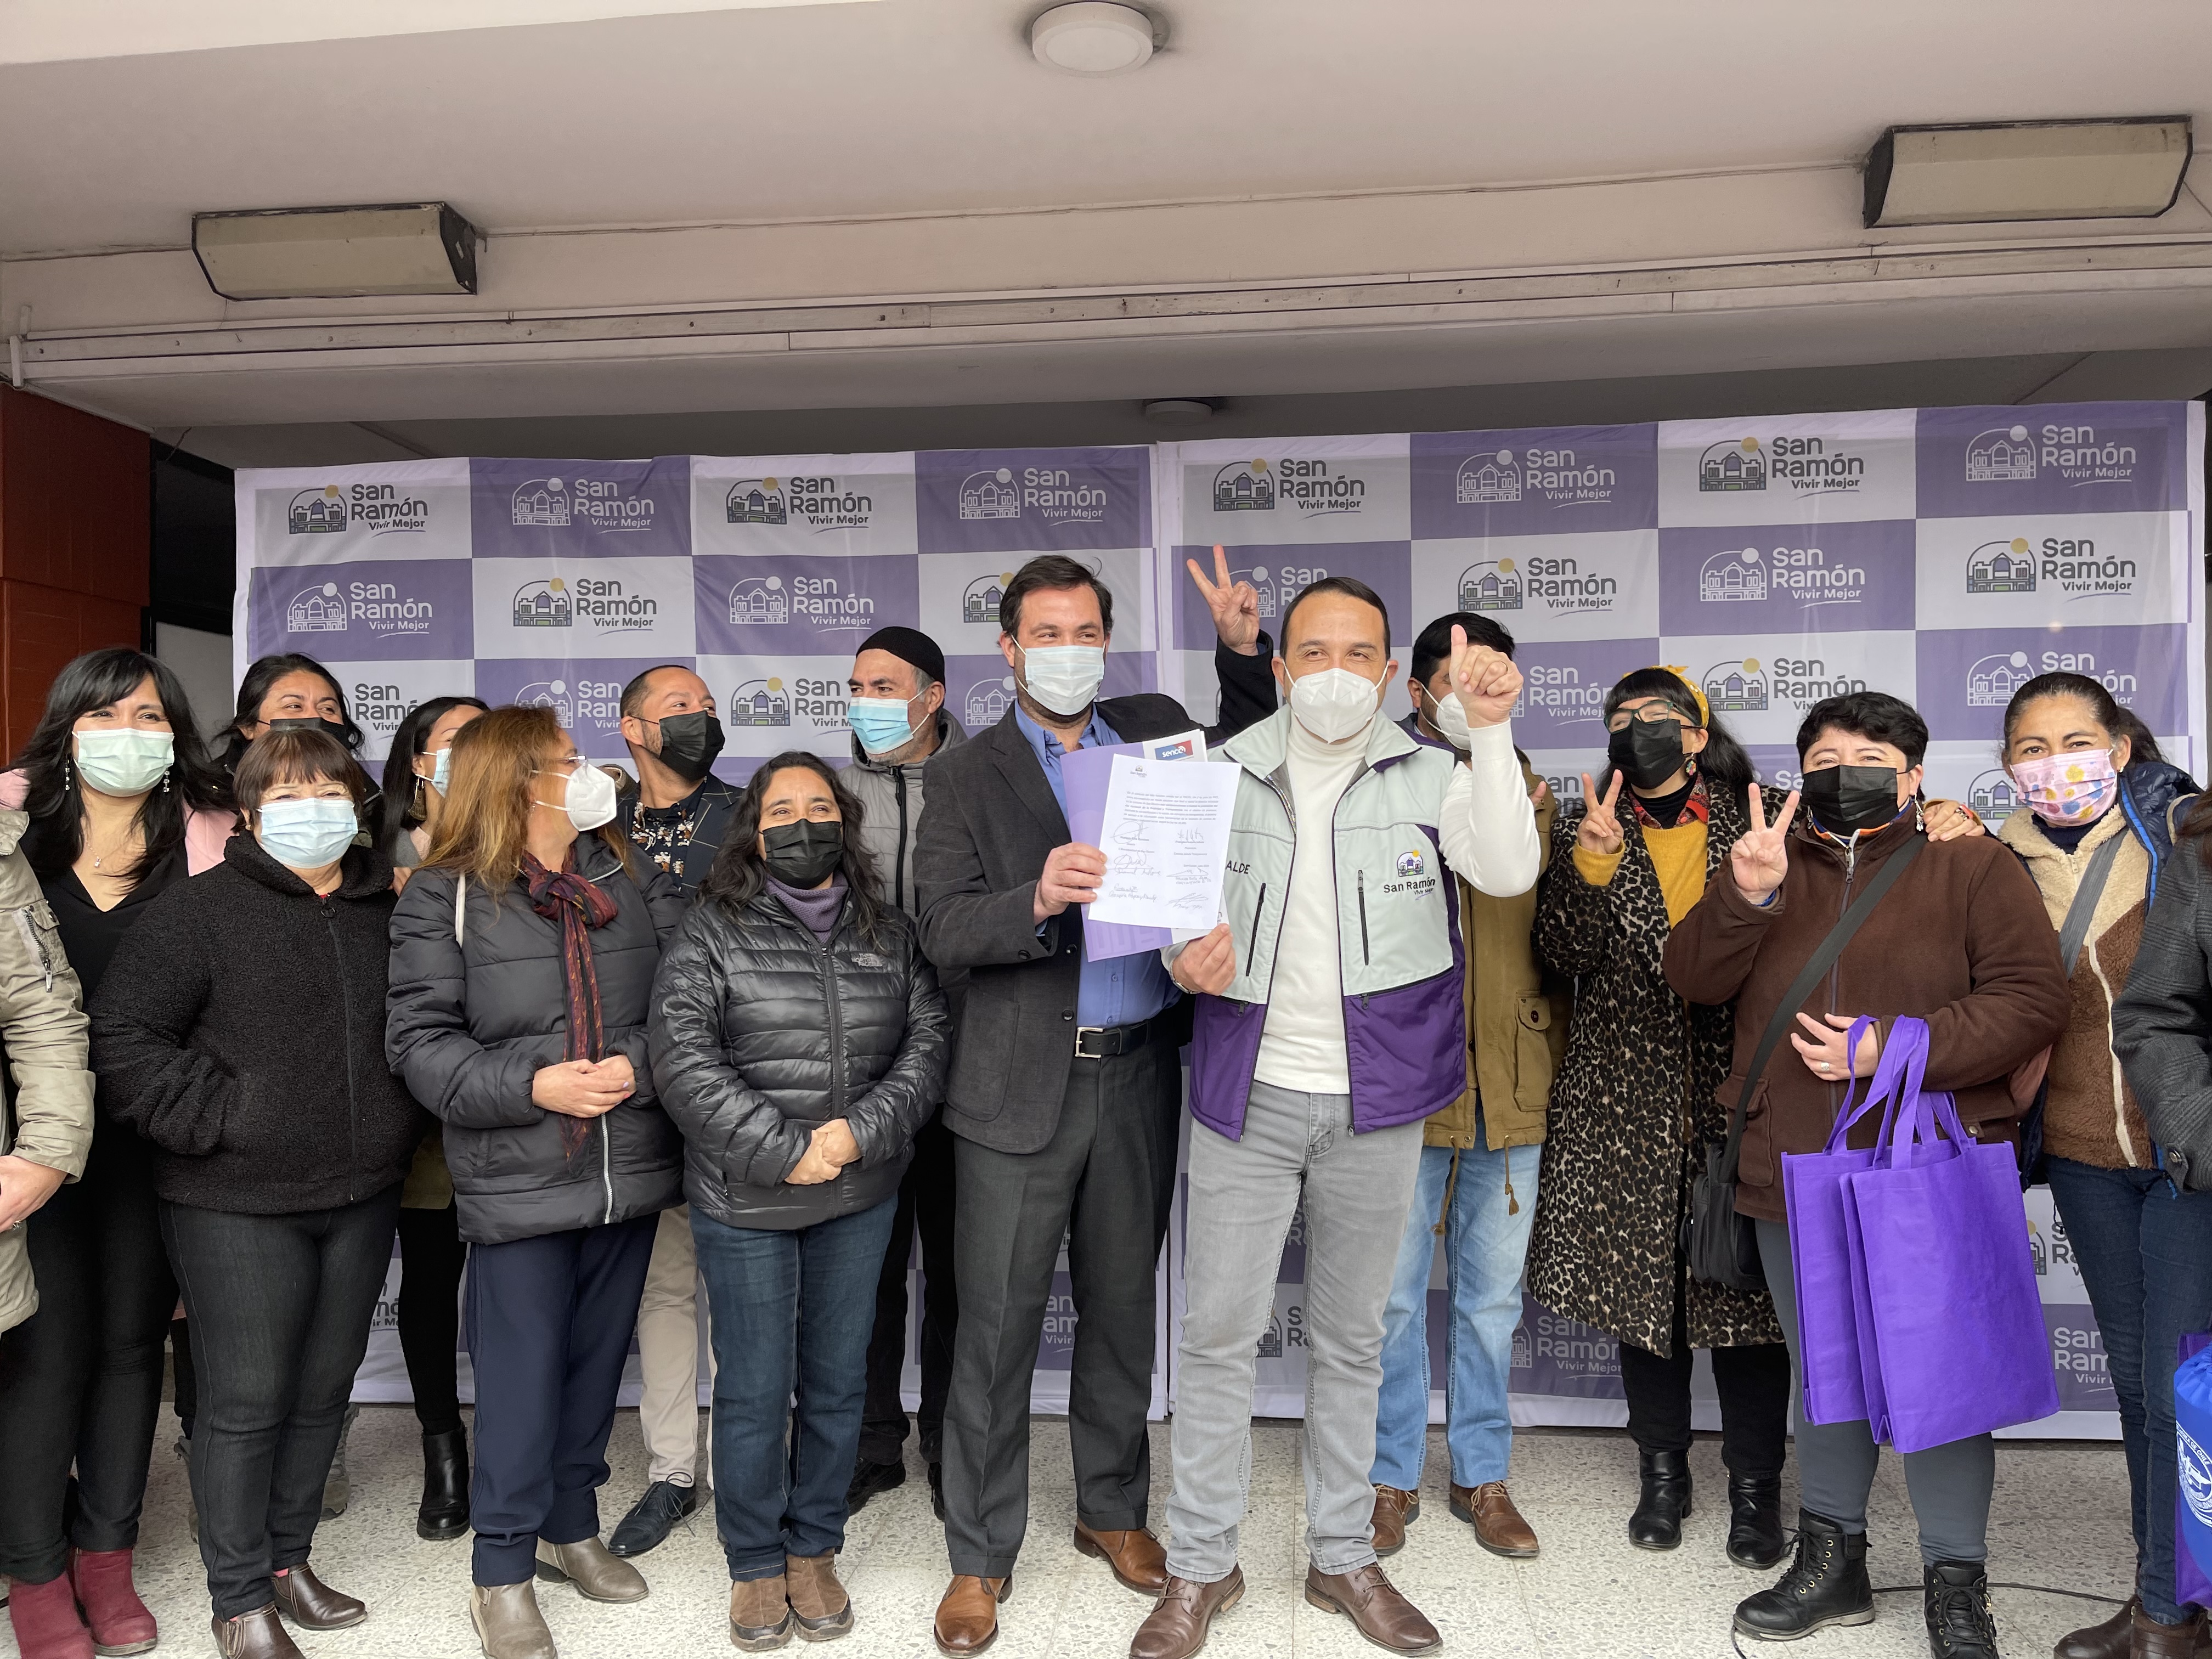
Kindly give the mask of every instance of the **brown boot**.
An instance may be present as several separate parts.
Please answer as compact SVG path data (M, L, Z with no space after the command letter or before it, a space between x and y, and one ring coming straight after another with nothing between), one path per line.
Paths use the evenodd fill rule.
M842 1637L853 1630L854 1620L851 1600L836 1576L835 1552L811 1558L787 1555L786 1589L799 1638L808 1641L826 1641Z
M765 1651L782 1647L789 1642L793 1628L793 1613L787 1601L787 1579L784 1574L770 1577L732 1582L730 1607L731 1640L737 1648L748 1651Z
M557 1659L554 1641L537 1602L533 1583L526 1581L518 1584L471 1587L471 1617L486 1659Z
M628 1602L644 1599L649 1592L648 1585L635 1565L611 1554L596 1535L571 1543L556 1544L539 1539L536 1553L536 1574L539 1579L556 1583L570 1582L585 1598L605 1602Z
M341 1629L363 1622L368 1611L360 1600L337 1591L322 1583L305 1562L271 1577L276 1605L283 1615L301 1628L319 1631Z
M1094 1530L1078 1520L1073 1533L1074 1547L1083 1554L1104 1560L1119 1583L1128 1589L1151 1597L1163 1593L1168 1582L1164 1549L1147 1529Z
M1492 1481L1471 1488L1451 1486L1449 1502L1453 1516L1474 1526L1477 1541L1489 1553L1511 1559L1530 1559L1540 1553L1537 1538L1512 1501L1504 1481Z
M2113 1615L2096 1625L2076 1630L2063 1637L2054 1648L2054 1659L2128 1659L2131 1644L2133 1616L2141 1605L2139 1596L2132 1595Z
M247 1613L228 1619L216 1614L212 1620L212 1629L222 1659L304 1659L283 1626L274 1603Z
M2142 1609L2138 1600L2131 1608L2130 1659L2192 1659L2203 1650L2207 1639L2207 1616L2202 1609L2179 1624L2167 1625L2154 1619Z
M1369 1643L1402 1655L1423 1655L1440 1649L1443 1640L1431 1624L1393 1587L1379 1565L1370 1564L1344 1574L1326 1574L1316 1565L1310 1565L1304 1589L1307 1601L1318 1608L1346 1615Z
M1388 1557L1403 1547L1408 1526L1419 1517L1420 1506L1418 1493L1385 1486L1376 1486L1371 1520L1372 1547L1378 1557Z
M1240 1568L1233 1567L1225 1578L1212 1583L1198 1583L1171 1576L1158 1605L1139 1626L1129 1648L1130 1659L1190 1659L1204 1647L1213 1618L1236 1606L1245 1590Z
M942 1599L934 1618L934 1640L940 1652L954 1659L981 1652L991 1645L997 1635L997 1606L1006 1600L1011 1589L1011 1577L988 1578L969 1575L955 1575Z

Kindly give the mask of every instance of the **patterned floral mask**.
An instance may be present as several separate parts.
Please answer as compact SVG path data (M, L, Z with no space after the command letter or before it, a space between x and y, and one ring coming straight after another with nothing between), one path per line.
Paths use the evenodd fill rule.
M2013 776L2035 814L2049 823L2062 826L2077 826L2095 821L2117 799L2118 775L2109 750L2079 750L2037 757L2015 763L2011 769Z

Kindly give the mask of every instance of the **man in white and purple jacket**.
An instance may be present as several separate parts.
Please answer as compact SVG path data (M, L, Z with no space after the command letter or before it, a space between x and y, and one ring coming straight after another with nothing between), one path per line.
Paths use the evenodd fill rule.
M1191 1069L1185 1313L1176 1405L1167 1590L1132 1643L1133 1659L1187 1659L1202 1646L1212 1618L1243 1594L1236 1541L1244 1508L1254 1359L1292 1214L1304 1203L1309 1393L1305 1421L1310 1602L1351 1617L1369 1640L1395 1653L1428 1653L1441 1638L1382 1576L1370 1541L1371 1468L1387 1299L1419 1164L1423 1120L1465 1091L1464 953L1451 871L1487 894L1524 892L1539 873L1539 840L1508 723L1522 681L1510 659L1455 634L1451 681L1471 730L1469 761L1413 739L1378 712L1395 670L1383 602L1362 582L1329 577L1304 588L1285 612L1274 671L1290 705L1212 751L1211 760L1240 767L1220 926L1170 954L1174 978L1196 998Z

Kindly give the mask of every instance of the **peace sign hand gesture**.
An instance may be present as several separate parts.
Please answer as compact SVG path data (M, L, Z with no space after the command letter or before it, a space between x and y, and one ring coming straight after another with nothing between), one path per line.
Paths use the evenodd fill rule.
M1765 822L1760 788L1754 783L1748 788L1748 808L1751 829L1735 842L1729 853L1733 877L1739 890L1754 903L1762 904L1782 884L1787 873L1786 832L1798 806L1799 793L1790 791L1776 821L1771 826Z
M1451 631L1449 684L1459 698L1470 728L1501 725L1510 719L1522 687L1522 676L1510 657L1486 647L1469 644L1463 628L1455 623Z
M1615 808L1622 785L1622 775L1616 771L1602 799L1597 796L1590 775L1583 773L1585 813L1577 830L1577 846L1592 853L1608 856L1620 852L1624 841Z
M1209 608L1220 641L1242 654L1255 654L1260 628L1259 597L1255 587L1249 581L1232 581L1224 545L1214 545L1215 577L1210 581L1195 559L1187 559L1187 568Z

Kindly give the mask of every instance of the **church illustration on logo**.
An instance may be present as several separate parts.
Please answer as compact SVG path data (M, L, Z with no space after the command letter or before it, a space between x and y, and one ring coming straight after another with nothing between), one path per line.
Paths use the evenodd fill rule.
M1213 510L1217 513L1237 511L1272 511L1277 504L1277 489L1266 459L1256 459L1246 463L1233 463L1217 471L1212 487Z
M1757 438L1746 437L1738 441L1717 443L1708 447L1701 455L1698 469L1698 488L1701 492L1763 491L1766 489L1768 465Z
M731 591L728 599L729 621L732 626L787 624L789 619L788 600L780 576L742 578Z
M1753 602L1765 600L1768 594L1768 578L1755 547L1726 550L1710 556L1700 568L1698 598L1703 603Z
M982 471L969 475L962 483L958 495L958 517L963 520L1013 520L1022 516L1020 492L1013 482L1011 469L1002 467L993 471Z
M1012 573L996 573L977 577L969 583L963 594L962 617L963 623L996 624L999 621L1005 582L1011 580Z
M512 523L517 527L564 527L571 523L571 502L562 480L558 477L528 480L516 489L512 500Z
M1977 776L1971 784L1968 794L1968 804L1978 813L2000 819L2022 803L2020 793L2008 774L2001 769L1993 769Z
M526 583L514 596L513 625L519 628L566 628L573 626L573 606L562 577Z
M1468 611L1516 611L1523 608L1523 584L1511 558L1473 565L1462 571L1458 586L1458 609Z
M1966 586L1968 593L2029 592L2036 591L2036 573L2029 544L2023 537L1984 544L1969 556Z
M1965 459L1965 476L1967 482L2033 481L2037 473L2035 447L2026 425L2016 425L1983 431L1968 443Z
M1014 682L1012 675L980 682L969 690L963 703L964 723L971 731L997 724L1014 702Z
M1967 706L1977 708L2003 708L2008 703L2014 693L2033 676L2026 652L2017 651L2008 653L1996 653L1977 659L1967 672Z
M1516 501L1522 500L1522 475L1510 450L1502 449L1495 453L1471 456L1461 463L1455 476L1455 501L1462 505Z
M515 706L545 708L553 710L564 726L574 726L573 707L564 679L556 679L524 685L517 691L513 700Z
M1769 682L1757 659L1747 659L1741 661L1725 661L1709 668L1702 678L1702 686L1711 709L1728 712L1765 711L1769 708Z
M726 522L733 525L746 524L782 526L787 523L787 501L777 479L769 477L755 480L740 480L732 485L726 498Z
M347 528L349 517L346 503L335 484L319 489L301 490L292 498L288 511L288 532L291 535L342 532Z
M286 630L289 633L313 633L344 631L347 626L346 609L335 582L326 582L302 591L288 605L286 614Z
M726 708L728 724L757 727L788 726L791 723L791 704L781 677L743 682L732 692Z

